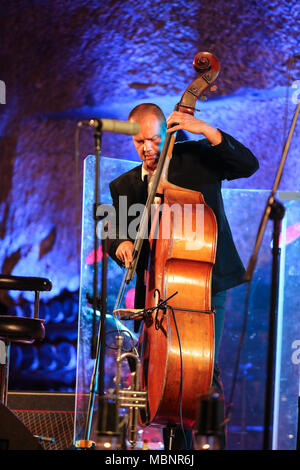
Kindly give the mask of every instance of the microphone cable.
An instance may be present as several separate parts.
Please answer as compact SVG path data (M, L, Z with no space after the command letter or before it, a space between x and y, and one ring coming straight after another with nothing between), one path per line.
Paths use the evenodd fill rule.
M183 398L183 363L182 348L181 343L180 336L176 320L176 318L174 310L171 306L167 306L166 308L170 308L171 310L175 326L178 339L179 348L180 354L180 427L184 438L185 444L186 450L188 446L187 441L183 424L182 402Z

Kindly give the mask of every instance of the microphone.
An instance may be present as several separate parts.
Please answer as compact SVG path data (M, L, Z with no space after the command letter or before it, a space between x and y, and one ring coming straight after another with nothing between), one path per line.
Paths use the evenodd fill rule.
M113 119L106 119L92 118L88 120L79 121L78 126L86 125L95 129L103 131L129 135L136 135L140 130L140 125L134 122L125 121L121 121Z

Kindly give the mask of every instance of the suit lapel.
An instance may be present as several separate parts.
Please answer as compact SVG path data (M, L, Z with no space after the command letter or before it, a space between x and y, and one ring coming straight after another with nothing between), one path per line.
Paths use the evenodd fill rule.
M130 172L130 177L128 181L128 188L130 192L130 194L134 200L134 202L142 203L146 203L148 193L147 192L147 186L143 180L142 182L141 175L141 171L142 165L140 165L136 167Z

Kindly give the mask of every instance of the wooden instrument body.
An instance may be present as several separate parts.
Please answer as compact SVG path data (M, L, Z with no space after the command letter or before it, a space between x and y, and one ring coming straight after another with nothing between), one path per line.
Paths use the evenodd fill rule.
M174 293L179 292L167 303L174 309L159 310L145 321L141 338L142 388L148 390L148 419L143 424L155 423L165 425L178 425L181 421L186 428L192 427L196 418L199 395L207 392L211 384L214 364L214 315L211 311L210 299L211 295L211 276L216 250L216 220L212 211L205 203L201 193L176 186L164 180L164 203L161 211L156 211L156 219L152 224L150 240L151 252L146 282L147 287L146 308L154 307L158 302L158 291L161 299L166 299ZM168 225L170 238L168 236Z

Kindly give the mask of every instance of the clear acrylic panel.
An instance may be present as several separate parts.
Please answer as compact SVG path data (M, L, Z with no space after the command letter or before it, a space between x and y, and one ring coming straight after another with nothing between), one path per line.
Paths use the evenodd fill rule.
M300 373L299 369L300 355L300 324L299 320L300 308L300 278L299 265L300 243L300 193L278 191L277 198L285 207L285 216L282 221L280 240L280 252L276 338L274 365L274 382L273 386L274 398L271 420L271 448L281 450L295 450L297 444L298 404ZM242 351L234 403L235 415L229 425L229 441L233 449L263 449L263 442L268 338L271 280L273 223L269 221L263 238L251 284L246 335ZM270 191L223 189L224 205L237 247L245 266L247 266L253 250L258 229ZM230 359L230 352L235 355L242 325L246 286L242 285L228 292L225 325L221 351L221 360L226 400L226 389L228 394L232 381L233 359Z
M276 363L273 436L273 449L284 450L297 450L297 430L299 417L300 377L300 275L299 267L300 241L300 193L296 194L282 194L283 201L286 211L286 216L283 221L282 234L278 312L277 333L277 350Z
M273 447L277 449L295 449L298 406L299 381L300 341L299 302L300 280L298 259L300 239L300 194L279 192L277 197L285 206L286 214L282 223L279 290L278 323L275 372L273 439ZM272 223L268 221L252 281L247 324L247 332L243 346L235 395L235 413L228 427L229 448L261 448L266 365L267 339L272 259ZM95 168L95 156L88 156L84 163L83 210L82 223L81 278L79 305L76 397L74 435L74 442L83 439L89 402L89 392L95 359L91 357L91 340L93 332L93 309L88 297L93 295L94 220L93 216ZM248 264L254 245L260 221L270 191L223 188L223 195L225 208L234 239L244 265ZM224 332L220 350L219 360L222 371L225 393L225 401L231 387L235 356L243 322L245 295L245 284L228 291ZM116 325L112 313L123 277L123 270L109 258L107 273L107 310L106 325L107 335L105 357L104 381L106 389L114 387L114 379L116 372L116 355L114 340ZM138 164L137 162L100 157L100 203L111 204L109 182ZM134 282L126 287L123 307L133 307ZM148 443L148 448L159 449L162 445L159 432L155 429ZM101 267L102 251L100 246L97 253L99 286L101 286ZM136 340L131 320L119 325L124 330L128 330ZM124 364L122 374L125 385L129 375L129 368ZM95 440L95 418L89 438ZM97 411L97 399L94 408L94 418ZM97 334L100 315L97 315Z
M77 362L76 387L74 442L82 440L86 437L85 430L90 402L90 389L95 362L95 358L91 348L93 335L98 336L100 313L98 309L94 320L94 310L91 301L93 297L94 257L94 219L93 214L95 187L95 157L91 155L84 160L83 208L82 217L81 275L79 302L78 335ZM116 352L115 335L118 327L112 314L123 276L122 269L109 257L107 269L107 311L106 320L105 377L104 381L105 389L114 388L114 378L116 374ZM111 204L109 186L109 182L132 167L136 166L136 162L132 162L102 157L100 167L100 179L99 183L100 203L105 204ZM122 307L133 307L134 293L133 285L127 285L125 292ZM98 277L98 296L100 296L102 257L101 239L99 241L97 253ZM94 431L98 404L97 396L93 406L93 420L90 433L90 439L95 441ZM120 325L123 330L128 330L132 337L135 337L131 320L129 325ZM122 364L124 377L128 376L129 372L126 364Z

